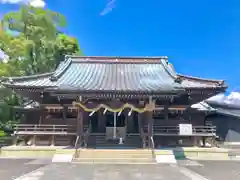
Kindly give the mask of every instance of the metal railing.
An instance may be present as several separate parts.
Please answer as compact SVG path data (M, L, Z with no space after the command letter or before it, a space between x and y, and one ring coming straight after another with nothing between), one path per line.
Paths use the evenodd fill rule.
M75 158L79 157L78 156L78 143L80 138L79 134L76 138L75 144L74 147L75 150L74 157Z
M173 134L180 135L180 131L179 126L166 126L154 125L153 128L154 134ZM195 135L199 135L197 134L202 135L200 134L205 135L203 134L208 135L214 135L212 136L216 135L216 126L192 126L192 134Z
M151 143L152 157L154 160L155 158L155 145L154 141L153 136L150 137Z
M74 126L70 125L54 125L36 124L16 124L14 128L14 134L18 134L19 132L24 133L41 133L45 134L58 133L75 133L76 131Z

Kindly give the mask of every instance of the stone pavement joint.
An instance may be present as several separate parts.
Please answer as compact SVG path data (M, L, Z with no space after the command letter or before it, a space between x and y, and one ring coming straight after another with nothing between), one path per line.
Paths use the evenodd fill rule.
M183 174L189 178L193 180L210 180L206 178L197 173L190 170L184 167L181 167L174 164L169 165L174 168L176 168Z
M43 177L44 173L44 172L46 169L47 167L48 169L48 165L37 169L33 171L23 175L13 180L39 180Z

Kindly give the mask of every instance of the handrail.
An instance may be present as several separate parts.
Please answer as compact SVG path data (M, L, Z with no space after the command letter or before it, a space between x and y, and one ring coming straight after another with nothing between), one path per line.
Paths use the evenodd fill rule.
M60 124L16 124L13 126L18 127L30 127L34 126L43 127L51 126L60 127L73 127L73 125L68 125L64 124L60 125L62 124L58 125Z
M155 159L155 145L154 141L153 136L150 137L151 143L151 148L152 154L152 158Z
M155 144L153 138L153 136L150 137L151 141L151 148L154 149L155 149Z
M173 133L178 134L179 132L179 127L177 126L166 126L158 125L154 125L153 128L155 133ZM193 134L203 133L214 134L212 135L216 134L216 126L192 126L192 130Z
M166 126L155 124L152 126L161 127L168 127L173 128L174 127L178 128L180 126L173 126L175 125L170 126ZM216 128L216 126L193 126L191 127L202 128Z
M78 135L75 142L74 149L75 149L74 158L77 158L78 154L77 148L78 149L77 147L80 136Z
M29 124L25 125L21 124L22 125L15 125L14 129L14 133L31 133L29 132L37 133L41 132L46 133L75 133L76 131L74 126L70 125L51 125L33 124Z

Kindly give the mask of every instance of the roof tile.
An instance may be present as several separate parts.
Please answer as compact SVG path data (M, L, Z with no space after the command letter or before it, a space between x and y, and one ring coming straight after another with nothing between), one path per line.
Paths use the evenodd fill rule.
M189 88L218 87L220 81L212 81L200 79L181 76L178 76L172 67L168 62L166 57L147 57L139 58L135 57L131 58L117 57L68 57L65 61L61 63L54 73L52 73L47 76L43 76L29 77L13 79L11 86L36 87L47 87L65 90L106 91L147 91L156 92L173 90L181 88ZM182 81L176 81L180 77Z

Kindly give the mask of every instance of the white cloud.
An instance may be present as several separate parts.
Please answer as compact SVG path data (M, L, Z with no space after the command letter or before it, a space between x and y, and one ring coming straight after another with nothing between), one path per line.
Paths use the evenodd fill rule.
M17 4L24 3L28 3L32 0L0 0L1 3L6 4L4 3L8 4L6 3L13 4Z
M29 3L29 4L34 7L37 7L41 8L45 7L46 3L42 0L34 0Z
M216 96L211 97L205 101L210 102L222 103L226 97L222 92L221 94L216 95Z
M212 103L215 104L219 104L224 105L229 107L233 107L240 108L240 92L232 91L234 92L232 92L228 95L220 94L212 97L206 100L206 102Z
M46 3L42 0L0 0L0 3L7 4L7 3L10 4L29 4L34 7L38 7L42 8L45 7Z
M228 104L229 105L235 105L240 106L240 93L238 92L231 92L226 98L224 101L224 103Z
M110 0L106 6L100 14L102 16L103 16L109 13L113 10L114 7L115 9L116 4L115 6L115 1L117 0Z

